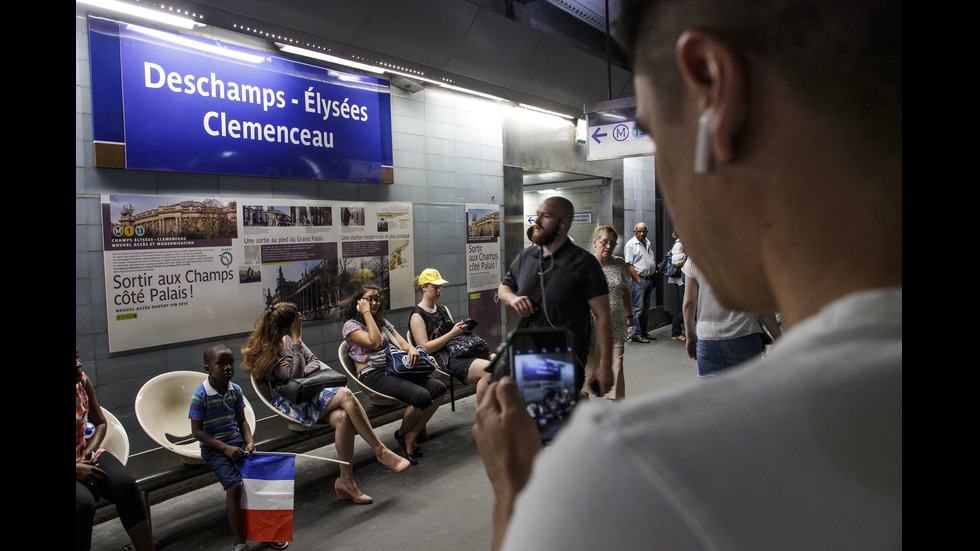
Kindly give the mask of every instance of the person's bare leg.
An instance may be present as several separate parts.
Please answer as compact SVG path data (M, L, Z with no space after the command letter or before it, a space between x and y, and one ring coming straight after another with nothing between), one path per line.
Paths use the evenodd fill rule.
M484 369L490 365L490 361L486 360L478 359L471 363L467 373L467 384L476 384L476 400L478 405L480 403L483 395L489 385L491 374L486 372Z
M373 499L360 491L353 479L353 468L352 464L354 451L354 439L355 431L348 414L342 409L337 408L328 414L328 422L335 430L335 443L339 460L347 462L339 466L340 474L335 483L335 488L338 498L352 501L361 504L371 503Z
M414 453L416 446L416 440L418 436L425 427L427 423L445 399L445 394L434 399L431 405L424 410L420 410L411 406L406 409L406 415L403 419L402 428L399 429L399 434L404 437L407 450L412 450L408 453ZM410 416L408 409L412 410Z
M231 530L234 545L245 543L241 516L241 505L242 483L240 482L226 490L226 512Z
M128 529L127 532L131 539L135 550L138 551L155 551L155 546L150 525L149 519L146 519L141 522Z
M346 388L340 388L328 406L328 410L334 407L342 409L347 415L354 429L373 450L379 462L396 472L402 472L411 465L406 459L399 456L386 447L380 440L370 423L365 410L361 404L350 390Z

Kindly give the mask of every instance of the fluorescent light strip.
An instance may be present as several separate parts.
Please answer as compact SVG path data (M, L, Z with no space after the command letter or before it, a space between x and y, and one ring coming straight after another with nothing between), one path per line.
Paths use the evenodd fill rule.
M256 54L252 54L201 42L185 36L140 26L133 25L129 27L137 32L176 44L185 47L194 49L215 55L236 59L250 63L257 64L263 62L267 56Z
M564 118L569 120L573 120L577 117L557 112L547 110L527 104L519 103L519 106L526 109L550 115Z
M279 43L274 43L282 52L306 57L370 72L378 74L385 74L386 70L378 67L353 61L306 49Z
M197 26L204 26L206 25L189 18L177 16L154 9L147 8L115 0L76 0L77 3L127 15L151 20L155 22L174 26L185 29L191 29Z

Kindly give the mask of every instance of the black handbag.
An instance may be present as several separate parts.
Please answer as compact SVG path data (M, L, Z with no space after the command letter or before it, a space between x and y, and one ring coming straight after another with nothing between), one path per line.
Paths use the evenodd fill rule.
M447 344L445 348L449 351L449 355L454 358L475 358L488 359L490 356L490 351L487 343L481 336L471 333L463 333L452 338Z
M270 385L272 390L287 400L295 404L305 403L315 398L325 388L334 388L346 386L348 380L347 376L328 367L322 369L306 377L289 379L274 379Z

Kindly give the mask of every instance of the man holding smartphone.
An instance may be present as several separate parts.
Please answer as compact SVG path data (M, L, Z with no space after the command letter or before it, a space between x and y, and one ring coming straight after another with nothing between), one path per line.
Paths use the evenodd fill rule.
M656 140L658 184L687 251L726 308L760 314L781 312L785 330L769 354L726 374L665 394L647 394L616 405L584 403L545 454L511 378L489 386L477 410L473 433L495 493L493 549L902 549L902 488L902 5L892 0L852 0L844 3L807 0L623 0L616 36L632 62L639 126Z
M598 331L600 365L593 377L602 395L608 391L612 383L612 328L608 298L608 285L600 265L593 255L571 242L568 237L574 214L573 204L563 197L554 196L548 198L538 207L536 221L531 227L531 239L534 244L522 251L512 263L498 288L498 298L522 317L521 327L566 327L573 334L576 353L576 369L578 388L582 388L589 351L591 324L590 310L595 314Z

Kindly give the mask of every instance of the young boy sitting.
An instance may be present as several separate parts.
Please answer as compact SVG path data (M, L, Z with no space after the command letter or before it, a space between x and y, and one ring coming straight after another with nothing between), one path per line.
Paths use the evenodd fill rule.
M233 537L234 551L248 551L248 546L244 538L241 517L242 479L237 466L246 454L254 452L254 443L251 431L244 414L245 403L241 388L231 381L235 371L233 352L226 346L219 343L204 349L204 370L209 375L192 396L189 413L193 435L201 444L201 456L215 473L226 492L226 510ZM275 549L284 549L289 542L268 542Z

